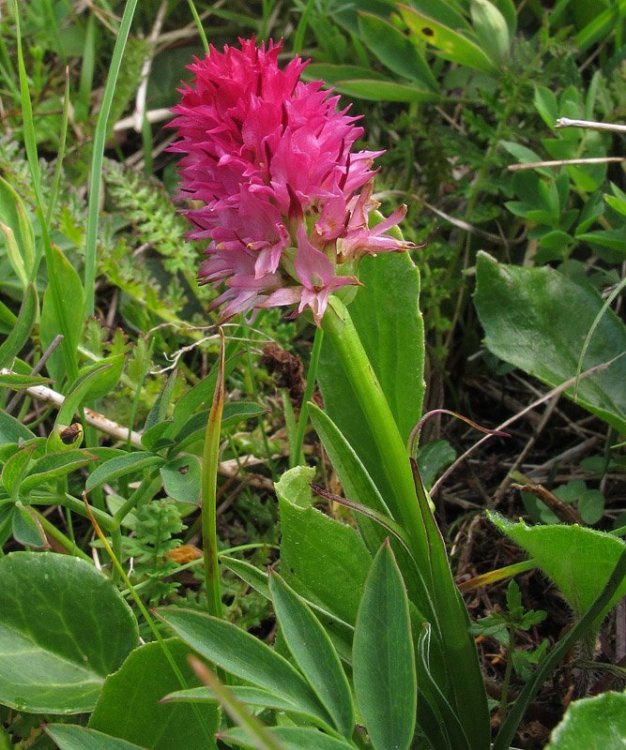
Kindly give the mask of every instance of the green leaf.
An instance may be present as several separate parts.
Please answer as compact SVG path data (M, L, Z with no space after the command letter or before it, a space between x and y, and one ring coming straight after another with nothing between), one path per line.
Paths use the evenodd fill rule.
M602 305L602 300L594 290L580 286L551 268L525 268L501 264L482 251L477 258L477 285L474 299L480 320L485 330L485 342L488 349L502 359L533 375L552 388L576 376L579 356L587 333ZM566 395L622 432L626 434L626 358L622 356L626 348L626 327L610 309L601 318L588 349L582 366L583 371L616 358L607 368L579 381L577 395L573 386L565 391Z
M14 511L12 521L12 534L16 541L25 546L38 548L42 548L48 545L47 539L41 524L29 507L17 502L14 507Z
M281 550L281 571L283 576L295 589L309 600L324 607L347 623L354 624L364 582L371 564L371 557L364 544L354 529L320 512L312 507L310 483L315 473L314 468L296 467L283 475L275 487L279 503L282 535Z
M15 374L8 374L0 375L0 387L5 387L14 390L20 390L34 386L45 385L43 386L49 385L50 379L39 376L35 376L24 374Z
M304 77L308 80L322 80L327 84L335 85L339 81L357 79L367 79L384 81L389 80L382 74L374 71L367 67L362 67L351 65L341 65L321 63L311 63L306 68Z
M47 724L45 728L46 733L52 738L60 750L148 750L143 746L139 746L82 726L67 724Z
M353 649L353 669L356 698L373 747L377 750L397 749L408 750L413 739L417 702L417 678L407 595L403 580L388 543L384 544L374 560L366 582L356 622Z
M370 73L367 78L359 79L344 79L336 81L335 86L337 91L348 96L374 101L415 103L424 102L434 102L439 100L440 95L428 90L421 89L414 85L400 83L390 80L383 80L373 79Z
M340 481L346 497L351 500L355 500L369 508L390 517L390 513L369 474L352 448L328 415L311 402L309 408L311 421L321 440ZM356 514L359 527L369 550L373 553L378 550L387 532L381 526L375 527L369 519L365 519L361 514Z
M328 724L329 719L311 689L300 674L289 662L261 641L230 623L203 613L181 608L167 608L158 610L158 615L181 639L202 656L238 678L283 697L297 707L316 717L322 724Z
M33 453L37 448L37 443L30 443L30 444L13 453L6 461L1 475L2 485L12 499L18 498L19 487L28 470Z
M19 486L19 493L26 495L34 488L65 476L89 464L95 457L85 450L70 450L62 453L50 453L37 460L30 466L27 474Z
M27 441L35 437L34 433L32 432L19 421L2 410L0 410L0 445L8 443L15 443L21 441Z
M614 251L617 260L623 260L626 256L626 233L623 228L610 230L599 230L592 232L587 232L577 235L577 240L581 242L585 242L595 247L608 249Z
M439 51L439 57L493 75L499 74L498 67L481 48L477 43L430 17L407 5L398 3L397 7L404 21L410 30L421 40L436 47Z
M7 240L7 256L10 263L23 288L27 286L29 278L35 270L34 231L24 201L14 189L4 178L0 177L0 227Z
M123 476L134 473L140 472L149 467L164 463L164 459L160 456L142 451L127 453L104 462L91 473L86 482L85 488L87 492L91 491L105 483L109 483Z
M82 404L88 398L92 397L93 393L99 394L102 389L101 384L103 380L107 383L117 382L119 376L118 372L121 365L117 357L112 357L97 364L84 369L82 373L74 380L57 415L54 425L69 425Z
M195 456L188 454L173 459L161 466L159 470L163 483L164 490L168 496L177 501L199 505L201 492L201 465L199 459Z
M487 54L494 64L502 65L508 61L511 39L507 21L496 5L488 0L471 0L470 11L474 30L478 41L481 47Z
M29 284L26 288L25 293L15 325L3 342L0 346L0 367L5 367L10 366L15 358L28 341L30 333L36 319L38 308L37 294L33 285Z
M277 575L273 573L268 581L278 622L283 638L297 665L331 717L337 730L347 738L352 736L355 721L354 710L349 684L331 640L317 618L305 602Z
M237 701L245 705L270 709L300 716L309 722L316 723L317 719L316 715L300 709L287 699L266 690L248 686L230 686L229 690ZM217 697L210 687L198 687L173 692L166 697L167 701L196 703L215 703Z
M89 727L122 739L139 744L149 750L168 750L179 747L188 750L208 750L215 747L213 736L218 727L219 717L215 699L211 703L195 710L189 705L164 704L160 700L170 692L182 687L163 649L167 649L187 686L196 686L200 683L187 661L189 647L174 638L159 643L155 642L144 645L130 653L118 671L107 677L89 723Z
M546 750L602 750L624 750L626 734L626 693L606 692L600 695L575 701L570 704L562 721L552 732L550 742Z
M604 588L625 546L622 540L611 534L575 525L528 526L522 522L514 524L496 514L489 514L490 519L500 531L529 553L543 571L557 586L577 617L581 617L588 609ZM624 580L602 614L600 620L626 593L626 580Z
M0 559L0 702L19 711L61 714L85 713L93 708L106 676L119 668L125 657L138 643L137 623L130 609L110 581L88 564L78 558L46 552L15 552Z
M52 378L59 384L65 375L72 377L72 372L66 372L69 356L75 357L83 328L83 317L82 313L84 296L81 280L75 268L56 245L52 245L51 250L55 269L49 269L49 273L55 273L56 283L63 292L66 310L56 310L52 284L47 286L43 299L40 323L41 344L44 350L49 346L57 335L62 332L66 338L47 360L46 367ZM62 323L67 324L65 330Z
M408 79L419 80L434 92L438 92L438 84L423 56L414 43L409 39L397 28L377 15L360 12L358 16L359 31L365 44L380 61L393 72Z
M124 354L118 354L101 359L99 362L87 366L81 369L79 375L79 380L88 376L94 371L98 374L92 379L90 379L90 386L87 390L84 397L85 399L94 400L101 398L110 394L115 388L122 374L126 358Z
M420 288L419 273L406 253L366 257L361 263L359 277L363 284L349 308L349 312L399 429L402 440L406 443L413 428L421 417L424 392L423 366L424 362L423 320L418 306ZM394 491L387 477L371 431L367 425L351 384L347 379L337 352L333 349L330 338L325 336L319 371L319 380L324 400L325 410L360 459L388 506L394 508Z
M175 369L167 379L159 395L155 401L146 419L144 426L144 432L165 420L172 401L172 396L176 381L177 373Z
M558 103L555 93L550 89L544 86L539 85L535 85L534 105L546 125L551 129L555 127L558 116Z
M316 730L310 729L290 727L277 727L268 729L269 733L278 740L284 750L355 750L356 745L323 734ZM220 735L241 747L251 750L257 750L257 745L251 742L245 732L240 729L232 729Z

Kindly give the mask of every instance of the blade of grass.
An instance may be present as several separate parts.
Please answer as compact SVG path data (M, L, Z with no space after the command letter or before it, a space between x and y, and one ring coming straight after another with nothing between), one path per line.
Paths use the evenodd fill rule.
M205 53L209 54L209 44L205 33L203 27L202 22L199 15L194 3L193 0L188 0L188 4L199 34Z
M57 276L52 247L45 215L41 182L41 172L39 163L34 120L22 45L19 9L17 0L13 0L16 29L18 66L25 147L35 196L36 212L39 221L51 292L58 317L59 325L64 338L62 348L66 372L71 381L78 376L78 367L73 349L74 337L67 333L72 330L69 318L71 309L64 299L62 287ZM33 265L33 272L31 278L35 278L42 254L38 252Z
M223 332L220 327L221 341L219 367L214 396L209 415L203 452L201 501L202 505L202 531L207 599L209 613L217 617L223 617L221 598L217 538L217 478L219 463L220 435L221 422L225 395L224 384L225 346Z
M124 50L126 46L132 21L137 5L137 0L127 0L116 39L94 135L89 187L89 198L85 250L84 290L85 296L84 317L93 316L95 305L95 281L97 266L97 239L101 185L101 178L108 121L111 110L115 89L121 66Z

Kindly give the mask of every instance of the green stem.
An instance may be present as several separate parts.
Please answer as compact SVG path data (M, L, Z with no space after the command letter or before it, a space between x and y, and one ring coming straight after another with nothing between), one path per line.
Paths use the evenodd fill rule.
M316 329L306 381L306 386L304 395L302 400L293 449L290 456L290 468L304 464L302 449L309 413L308 405L312 397L316 380L323 339L324 332L321 327L317 327Z
M209 415L203 452L202 473L202 511L201 515L205 580L208 610L211 615L222 618L223 614L221 598L217 532L217 476L218 472L221 422L225 395L224 386L224 336L220 328L221 343L219 367L214 396Z

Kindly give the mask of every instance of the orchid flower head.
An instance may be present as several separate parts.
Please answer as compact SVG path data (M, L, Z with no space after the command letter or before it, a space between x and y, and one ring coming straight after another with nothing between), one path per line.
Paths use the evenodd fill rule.
M339 97L324 89L321 81L303 82L300 77L307 63L296 56L283 67L278 63L282 43L258 43L252 38L220 50L212 46L204 59L196 59L189 67L194 76L190 84L182 84L180 103L172 109L175 117L169 124L179 136L169 150L183 155L179 165L181 181L178 199L191 202L184 212L192 225L191 239L207 239L206 260L199 266L199 282L221 284L226 287L213 304L221 307L223 318L259 307L297 305L298 314L309 308L317 324L321 321L331 293L344 286L359 283L353 272L359 257L371 253L405 250L412 245L387 234L404 216L402 208L370 229L368 223L369 212L379 204L371 199L374 175L373 161L381 152L352 150L364 132L347 108L339 109Z

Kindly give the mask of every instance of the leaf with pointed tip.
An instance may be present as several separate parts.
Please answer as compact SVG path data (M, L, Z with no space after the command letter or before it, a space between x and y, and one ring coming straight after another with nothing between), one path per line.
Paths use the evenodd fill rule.
M305 602L276 574L271 574L269 584L276 615L282 636L293 658L320 701L330 715L337 730L346 737L352 737L355 721L353 701L348 681L337 654L328 635L317 618Z
M374 560L365 585L355 628L353 651L353 666L354 684L357 702L371 741L375 750L397 749L408 750L413 739L416 717L417 695L417 680L407 593L390 547L385 542Z

